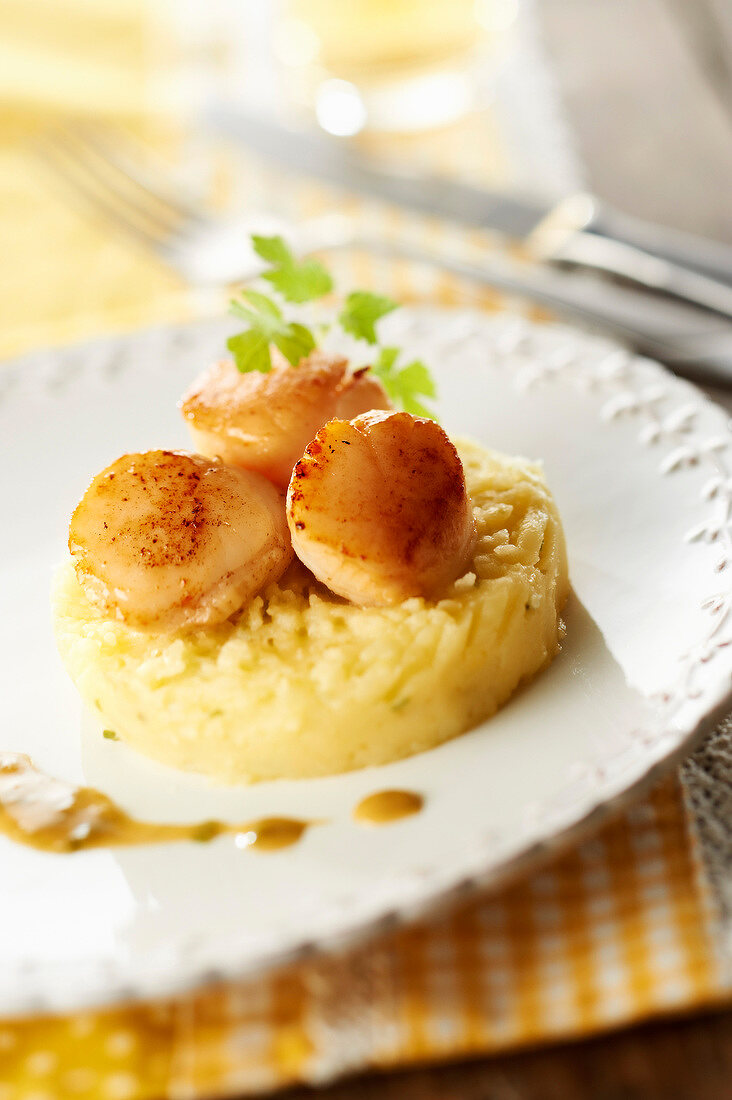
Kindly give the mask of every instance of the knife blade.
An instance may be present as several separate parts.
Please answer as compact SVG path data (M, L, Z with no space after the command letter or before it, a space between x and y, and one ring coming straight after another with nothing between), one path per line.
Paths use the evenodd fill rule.
M524 239L553 209L536 196L495 189L489 190L444 176L424 173L390 163L385 167L360 153L352 144L314 129L295 129L284 126L276 118L218 107L207 114L207 125L247 146L250 150L291 170L356 193L368 195L421 213L481 228L493 229L513 239ZM595 199L576 206L584 212L576 230L609 237L732 285L732 247L674 230L670 230L621 213Z
M501 191L486 192L469 184L439 176L381 167L356 151L351 144L314 129L291 129L271 118L219 108L211 112L207 119L214 128L237 140L259 155L290 170L357 193L368 195L423 213L476 226L496 228L508 236L520 238L528 234L547 211L545 206L529 197L517 196Z

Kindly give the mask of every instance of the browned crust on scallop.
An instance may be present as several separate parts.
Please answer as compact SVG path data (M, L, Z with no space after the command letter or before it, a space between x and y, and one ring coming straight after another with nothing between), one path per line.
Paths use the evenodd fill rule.
M235 367L232 360L224 359L217 362L180 398L179 407L185 419L198 428L225 434L246 435L250 419L260 424L263 416L277 425L281 411L292 407L293 402L302 402L303 379L307 379L312 388L307 397L307 409L331 408L355 389L365 376L363 370L347 375L348 362L346 358L316 350L293 368L277 350L272 349L274 369L266 374L255 371L242 374ZM369 375L375 407L388 407L388 399L378 380Z
M104 524L107 539L117 554L124 555L151 569L168 565L181 566L204 554L214 528L221 526L223 520L213 514L212 495L220 496L226 489L208 483L202 489L202 481L205 476L225 469L220 464L199 456L164 449L143 454L125 454L93 479L90 488L100 501L109 496L110 504ZM74 539L74 532L82 524L86 506L86 494L71 516L69 550L83 568L87 548L84 539ZM127 503L133 493L141 500L147 496L149 511L132 523L123 519L116 502Z
M354 419L353 426L369 443L379 465L378 447L370 438L369 429L394 418L411 423L413 448L396 447L402 468L399 477L384 476L382 491L373 501L373 517L388 536L388 551L396 561L409 565L414 562L421 546L428 545L431 553L443 546L447 549L453 538L456 518L461 525L470 507L462 464L456 449L444 432L434 421L401 412L373 412ZM307 528L310 499L321 505L319 490L327 470L328 432L341 426L342 421L332 421L317 434L294 469L290 497L290 513L298 531ZM343 537L339 542L339 549L346 556L364 557L349 546L347 527L350 515L345 513L339 518L343 523ZM308 478L308 492L304 494L299 485Z
M393 594L384 602L396 602L397 595L433 595L441 585L456 578L465 567L476 536L462 462L453 444L436 422L403 412L373 411L348 422L334 420L320 430L294 469L288 496L288 516L295 549L313 569L308 553L308 541L329 549L344 558L359 563L376 578L382 577L385 589ZM332 493L331 473L345 446L359 445L354 432L361 436L371 455L374 489L364 501ZM371 538L365 549L363 540L363 522L370 523ZM351 534L353 520L358 519L361 537L355 542Z
M290 366L277 351L273 350L274 369L266 375L258 372L239 373L231 360L223 360L213 365L183 397L180 407L193 437L195 449L205 454L220 456L229 464L261 473L281 489L286 489L295 463L321 426L334 417L349 419L370 409L390 408L390 402L379 380L366 367L350 373L346 359L319 351L314 352L295 367Z
M272 485L259 475L235 469L200 455L164 450L123 455L94 478L71 518L68 543L78 576L90 600L105 613L139 626L156 625L167 630L189 628L225 619L263 584L278 577L290 561L292 552L283 515L279 532L264 521L262 545L257 559L247 560L247 548L235 533L244 516L265 517L281 499Z

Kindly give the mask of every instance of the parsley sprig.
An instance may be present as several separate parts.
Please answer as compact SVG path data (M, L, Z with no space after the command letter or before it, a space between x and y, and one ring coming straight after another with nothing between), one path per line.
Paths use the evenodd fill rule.
M396 365L402 351L396 347L385 347L380 349L379 355L372 367L372 371L381 381L388 395L396 405L413 415L435 419L435 414L418 399L421 397L433 399L437 396L436 386L426 365L420 360L414 360L402 367Z
M259 257L274 266L262 275L286 301L294 303L303 303L317 299L331 292L333 288L333 279L327 270L319 261L312 259L301 261L297 260L281 236L267 237L252 234L253 249Z
M287 320L279 304L271 296L246 288L231 303L231 313L247 323L246 329L230 338L227 343L238 369L243 373L255 370L266 373L272 369L270 348L274 344L294 368L316 347L317 341L311 329L299 322ZM254 252L272 266L261 275L286 302L301 304L323 297L333 290L333 278L318 260L298 260L280 235L268 237L252 235ZM372 368L394 404L413 414L434 418L434 414L422 401L436 398L436 388L428 368L421 360L414 360L402 366L398 362L402 351L397 347L380 347ZM366 291L356 290L348 294L337 318L341 328L352 337L378 347L377 322L399 306L392 298Z
M268 296L252 290L242 290L240 300L232 300L230 308L232 314L246 321L249 326L247 330L228 339L227 346L234 357L237 368L243 373L255 370L266 373L272 369L270 345L274 344L294 367L315 348L316 342L311 330L304 325L296 322L287 322L279 306Z
M398 308L398 303L389 298L365 291L354 291L347 296L344 307L339 316L338 320L344 330L359 339L364 340L372 345L377 343L375 324L382 317Z

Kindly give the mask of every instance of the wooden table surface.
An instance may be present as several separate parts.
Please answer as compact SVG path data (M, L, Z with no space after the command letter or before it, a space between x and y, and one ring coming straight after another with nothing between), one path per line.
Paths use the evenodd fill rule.
M732 1095L732 1012L694 1019L650 1024L603 1038L463 1064L434 1067L352 1079L323 1090L301 1088L281 1094L278 1100L729 1100Z
M732 243L732 0L541 0L537 4L546 42L592 190L630 213ZM324 1100L494 1100L732 1100L732 1012L660 1022L574 1044L499 1057L465 1064L429 1068L345 1081L315 1094ZM286 1100L303 1100L314 1095L309 1089L286 1092Z

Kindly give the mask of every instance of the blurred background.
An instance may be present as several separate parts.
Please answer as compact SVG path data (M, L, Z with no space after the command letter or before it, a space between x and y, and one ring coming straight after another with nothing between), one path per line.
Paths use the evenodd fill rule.
M155 320L179 318L218 309L219 297L209 289L185 287L177 276L62 184L51 146L78 120L97 123L126 151L128 138L140 138L186 191L216 208L284 211L293 216L344 204L343 194L317 195L294 171L263 161L236 130L240 112L329 137L333 143L357 148L398 173L436 172L537 197L548 204L584 186L630 213L732 242L732 9L726 0L351 0L339 3L315 0L4 0L0 15L0 226L7 253L14 260L2 272L0 353L5 354Z
M531 264L520 234L485 226L455 228L418 205L431 178L449 179L528 202L540 213L585 189L627 214L732 245L732 3L721 0L0 0L0 239L6 259L0 269L0 357L10 356L146 325L214 315L227 307L226 279L199 279L183 273L159 247L179 225L203 225L210 216L279 216L296 226L322 213L345 212L376 239L395 234L458 254L465 250ZM729 1095L732 1025L729 1014L715 1024L667 1026L587 1047L571 1065L561 1051L529 1056L521 1093L508 1061L498 1064L489 1087L478 1068L450 1081L449 1070L395 1082L389 1096L527 1096L720 1097ZM403 299L429 297L501 309L507 300L488 285L467 285L412 266L385 281L372 254L332 259L354 284L388 288ZM400 190L406 206L351 190L353 157ZM728 316L724 330L727 382L732 376L732 334ZM632 939L628 955L639 959L636 985L644 990L643 950ZM531 316L546 316L541 307L521 303ZM246 248L244 230L233 244Z

